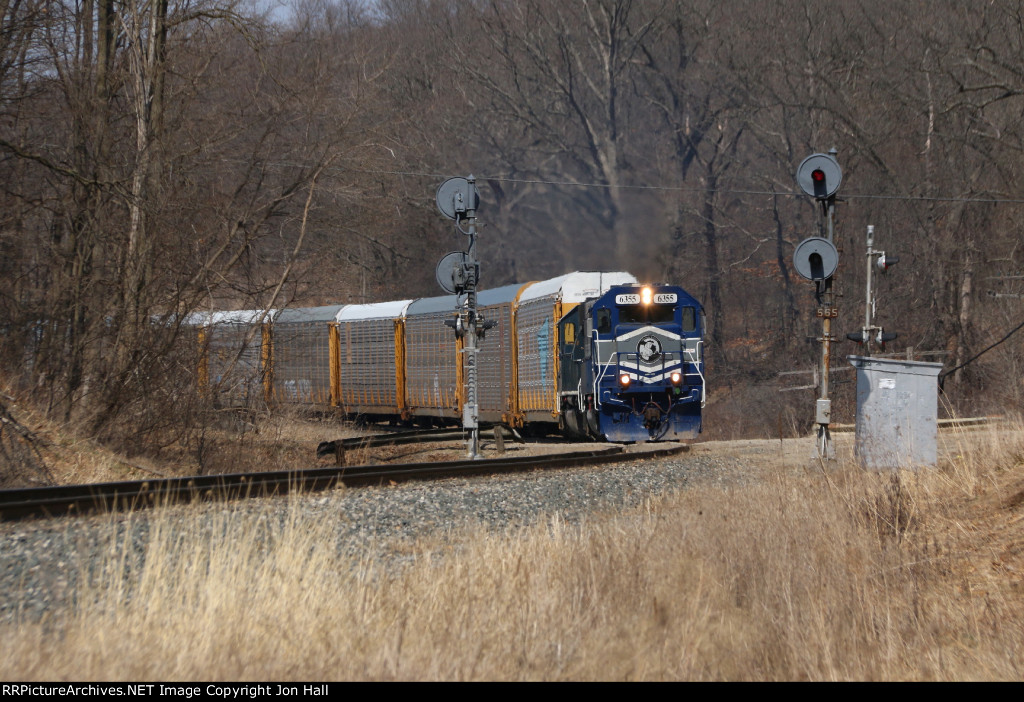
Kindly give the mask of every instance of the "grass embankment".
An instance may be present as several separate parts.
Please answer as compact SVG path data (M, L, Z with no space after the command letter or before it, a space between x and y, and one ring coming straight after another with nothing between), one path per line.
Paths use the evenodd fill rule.
M384 573L369 557L357 562L337 555L332 519L297 515L285 524L224 510L213 524L183 526L171 510L155 519L144 563L135 563L121 543L111 543L104 574L83 590L76 610L42 625L26 623L0 631L0 679L595 679L647 679L1019 679L1024 675L1024 472L1021 433L1000 429L953 436L953 449L938 469L894 474L867 473L848 465L827 472L776 462L748 485L726 487L696 486L630 513L597 517L577 528L552 520L514 533L427 534L414 548L414 562Z

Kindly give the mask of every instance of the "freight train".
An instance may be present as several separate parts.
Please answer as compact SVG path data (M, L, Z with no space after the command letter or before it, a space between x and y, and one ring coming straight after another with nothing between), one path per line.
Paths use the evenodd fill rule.
M640 285L635 277L625 272L575 272L548 280L505 286L477 293L480 316L496 323L480 342L477 360L479 420L514 427L559 428L566 436L623 442L694 438L700 431L706 393L703 340L705 320L701 304L677 285ZM190 317L200 341L200 384L218 403L236 405L258 403L333 407L350 416L418 422L459 422L464 401L462 342L444 322L452 319L462 298L451 296L313 308L202 313Z

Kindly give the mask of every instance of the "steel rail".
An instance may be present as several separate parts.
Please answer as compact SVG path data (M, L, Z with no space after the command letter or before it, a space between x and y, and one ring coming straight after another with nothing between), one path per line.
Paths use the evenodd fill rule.
M626 453L620 445L578 452L521 457L404 464L314 468L306 470L229 474L101 483L82 485L13 489L0 491L0 521L11 521L37 517L43 518L120 510L129 510L183 502L226 500L283 495L293 491L314 492L341 486L377 485L408 480L422 480L545 469L664 457L688 450L689 445L675 445L666 448L634 453Z
M435 429L421 430L406 430L385 434L374 434L322 442L317 446L316 457L321 458L349 450L434 441L455 440L465 440L465 432L461 427L457 428L448 427ZM506 429L502 434L510 440L523 442L517 433L510 432Z
M326 457L340 450L345 451L363 448L367 448L433 441L458 440L464 439L462 429L447 429L404 431L386 434L374 434L322 442L318 445L316 453L318 458Z

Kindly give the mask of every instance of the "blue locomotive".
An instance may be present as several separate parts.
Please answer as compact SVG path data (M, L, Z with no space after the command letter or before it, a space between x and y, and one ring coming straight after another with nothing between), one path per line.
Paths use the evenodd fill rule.
M701 305L680 287L664 285L618 285L597 298L578 305L559 321L560 359L559 390L563 430L570 436L600 438L620 442L668 439L693 439L700 433L705 391L702 335L704 322Z
M567 436L623 442L693 438L700 432L705 390L702 338L704 321L701 305L681 288L668 285L641 285L627 272L574 272L556 278L480 291L478 298L479 313L496 324L481 342L478 357L478 416L480 421L518 427L559 428ZM289 404L337 408L344 415L412 422L459 423L465 401L462 343L443 322L450 320L459 301L454 295L418 299L285 310L217 312L193 315L201 347L199 381L219 404L259 406Z

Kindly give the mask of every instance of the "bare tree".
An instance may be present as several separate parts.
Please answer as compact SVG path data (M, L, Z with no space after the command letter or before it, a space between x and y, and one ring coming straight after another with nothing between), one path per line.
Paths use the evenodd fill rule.
M461 87L475 112L475 129L494 161L517 179L549 182L548 188L558 188L558 182L577 181L590 187L560 189L561 198L575 202L571 216L610 235L616 256L628 257L630 238L623 220L626 208L623 195L630 168L629 94L641 43L652 27L645 5L626 0L595 0L571 4L533 0L521 3L459 4L451 22L448 41L454 50L448 68L465 78ZM555 221L548 226L565 239L561 247L567 256L579 255L578 228ZM598 242L590 235L588 247Z
M33 279L7 309L6 329L20 328L19 334L4 334L4 362L13 376L45 393L49 410L102 438L157 436L172 426L175 406L191 403L195 369L175 348L195 346L181 322L195 308L280 304L289 279L305 265L300 256L312 230L331 225L337 206L353 208L358 197L351 172L373 163L366 151L384 107L376 98L374 84L387 67L387 52L373 45L373 27L359 14L332 15L335 23L323 29L308 24L285 31L244 14L231 2L90 0L77 5L50 4L47 14L20 10L25 27L20 44L0 48L14 58L2 102L15 117L0 127L0 167L21 175L4 196L23 213L14 230L5 224L4 239L17 254L13 278Z

